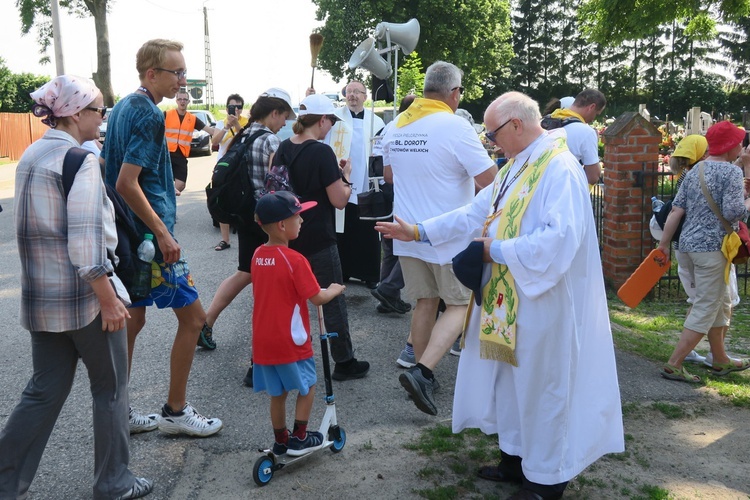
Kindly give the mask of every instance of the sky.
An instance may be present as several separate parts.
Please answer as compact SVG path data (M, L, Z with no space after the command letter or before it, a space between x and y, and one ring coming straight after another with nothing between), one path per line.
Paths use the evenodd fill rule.
M309 35L322 23L315 20L315 5L308 0L114 0L110 0L111 11L108 15L113 91L122 98L139 86L134 54L145 41L155 38L175 39L183 43L189 79L205 79L203 5L207 8L215 103L223 106L229 93L239 93L249 104L269 87L281 87L290 93L294 106L302 99L312 75ZM39 65L40 56L36 30L21 36L21 24L15 0L0 0L0 18L3 26L0 32L0 55L12 73L27 73L55 76L54 47L50 46L48 53L52 63ZM93 18L78 19L61 7L61 33L65 73L89 77L96 68L96 38ZM328 73L316 68L314 84L318 92L339 91L345 84L335 82ZM174 102L166 99L162 104Z

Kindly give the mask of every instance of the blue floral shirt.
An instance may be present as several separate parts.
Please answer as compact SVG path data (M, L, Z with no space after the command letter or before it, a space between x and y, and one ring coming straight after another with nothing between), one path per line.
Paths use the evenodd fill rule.
M704 165L704 175L708 190L725 219L737 230L738 226L737 222L747 216L743 195L743 171L738 167L728 162L703 161L692 168L686 175L673 202L673 206L679 207L685 210L685 220L679 241L679 251L684 252L705 252L720 251L723 238L726 233L721 222L711 209L702 192L699 172L701 163Z

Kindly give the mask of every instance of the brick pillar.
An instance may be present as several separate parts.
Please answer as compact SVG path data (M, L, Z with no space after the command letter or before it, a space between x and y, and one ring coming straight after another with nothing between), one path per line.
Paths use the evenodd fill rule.
M642 187L638 187L638 174L644 170L644 164L654 171L658 161L659 145L662 138L658 129L636 112L627 112L616 119L602 134L605 146L604 161L604 220L602 234L603 242L602 262L605 281L616 288L620 287L638 266L653 247L653 242L647 225L651 215L651 197L655 192L655 183L649 180Z

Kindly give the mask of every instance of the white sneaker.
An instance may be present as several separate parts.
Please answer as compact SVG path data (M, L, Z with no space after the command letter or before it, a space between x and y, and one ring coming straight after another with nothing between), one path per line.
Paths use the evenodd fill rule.
M131 407L129 409L129 424L130 434L134 434L153 431L158 428L160 418L158 414L152 414L144 415L137 412Z
M699 364L701 363L705 363L706 358L697 353L695 350L693 350L685 357L684 362Z
M182 414L177 416L168 414L163 407L162 411L162 415L158 425L159 430L168 434L183 434L200 437L206 437L214 434L222 430L223 424L219 418L207 418L201 415L187 402L181 412Z
M703 360L703 364L708 367L713 367L713 357L711 352L709 352ZM740 361L738 360L740 359L729 356L730 362L735 362Z

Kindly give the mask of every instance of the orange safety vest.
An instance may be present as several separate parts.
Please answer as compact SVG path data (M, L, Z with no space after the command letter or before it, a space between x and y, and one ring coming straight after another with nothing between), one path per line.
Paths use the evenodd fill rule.
M180 118L176 109L167 111L165 121L165 133L169 151L174 152L179 148L185 158L189 157L192 135L196 122L196 117L187 111L181 123Z

